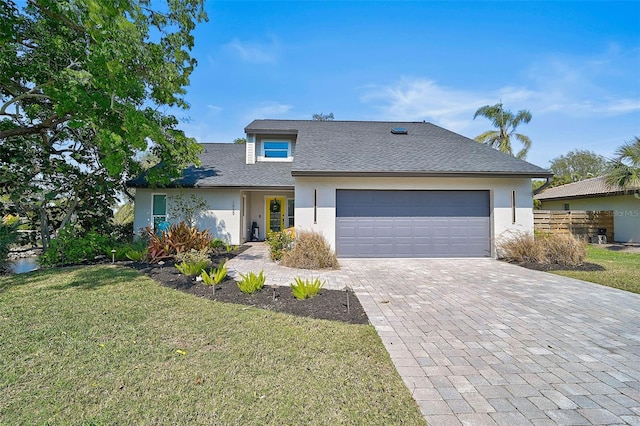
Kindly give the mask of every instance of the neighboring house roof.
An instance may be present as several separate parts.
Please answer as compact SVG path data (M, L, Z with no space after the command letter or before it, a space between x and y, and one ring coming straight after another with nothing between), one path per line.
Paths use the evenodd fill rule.
M291 162L264 162L253 164L246 164L246 147L242 144L220 143L203 143L203 151L199 157L201 161L201 167L190 166L183 173L183 177L173 182L169 187L200 187L204 188L223 187L233 188L237 187L294 188L294 180L291 174ZM130 187L148 187L147 183L143 176L127 182Z
M597 196L616 195L621 195L630 191L625 191L621 186L607 184L605 176L601 176L559 186L555 187L549 188L538 194L534 198L540 200L553 200L577 198L584 198ZM640 187L630 188L631 191L640 189Z
M303 120L255 120L245 128L246 133L256 134L283 133L297 134L295 155L292 170L294 176L333 175L424 176L512 175L538 177L553 176L549 171L501 152L463 136L426 122L323 121ZM408 134L394 134L390 131L395 128L405 128Z

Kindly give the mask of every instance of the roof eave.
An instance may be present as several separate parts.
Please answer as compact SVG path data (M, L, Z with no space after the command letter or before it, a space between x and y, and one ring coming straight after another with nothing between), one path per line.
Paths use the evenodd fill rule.
M541 172L537 173L531 172L498 172L494 171L488 172L445 172L423 171L338 171L316 170L292 170L292 176L307 177L401 177L493 177L497 177L504 178L508 177L531 178L544 178L554 176L549 172Z
M623 191L613 191L609 192L605 192L588 194L573 195L561 196L555 196L543 198L533 197L541 201L554 201L574 199L578 199L600 197L614 196L627 195L631 195L635 192ZM538 195L543 195L542 193Z

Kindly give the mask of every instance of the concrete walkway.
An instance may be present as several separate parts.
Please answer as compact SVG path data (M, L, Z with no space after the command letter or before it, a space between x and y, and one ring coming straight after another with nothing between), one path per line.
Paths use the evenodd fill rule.
M480 425L623 424L640 425L640 296L602 286L526 269L490 259L341 259L341 271L302 271L277 266L266 259L266 247L258 243L229 263L230 269L243 272L264 270L269 284L288 285L295 276L320 277L327 280L327 287L340 289L347 285L354 289L389 353L397 369L430 425Z

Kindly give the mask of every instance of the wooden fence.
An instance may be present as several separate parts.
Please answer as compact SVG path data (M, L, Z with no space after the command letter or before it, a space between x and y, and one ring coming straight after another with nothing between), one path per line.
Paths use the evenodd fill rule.
M613 242L614 232L614 211L562 211L540 210L534 210L534 229L539 232L554 234L572 234L581 240L590 241L592 237L599 235L601 230L606 230L605 234L608 242Z

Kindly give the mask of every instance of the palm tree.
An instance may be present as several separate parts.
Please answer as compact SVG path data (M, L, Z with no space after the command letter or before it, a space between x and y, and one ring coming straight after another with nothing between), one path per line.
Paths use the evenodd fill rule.
M617 185L625 189L633 187L640 186L640 137L636 136L634 141L626 143L619 147L614 154L617 156L608 163L607 178L607 182L612 185Z
M522 143L523 147L514 157L524 160L531 145L531 140L525 135L519 133L515 133L516 128L522 123L529 123L533 115L527 110L520 110L515 116L508 110L504 110L501 102L495 105L487 105L479 108L474 115L474 119L480 115L492 121L493 125L499 130L489 130L477 136L475 140L495 148L504 153L514 156L511 143L511 135L515 136L516 139Z

